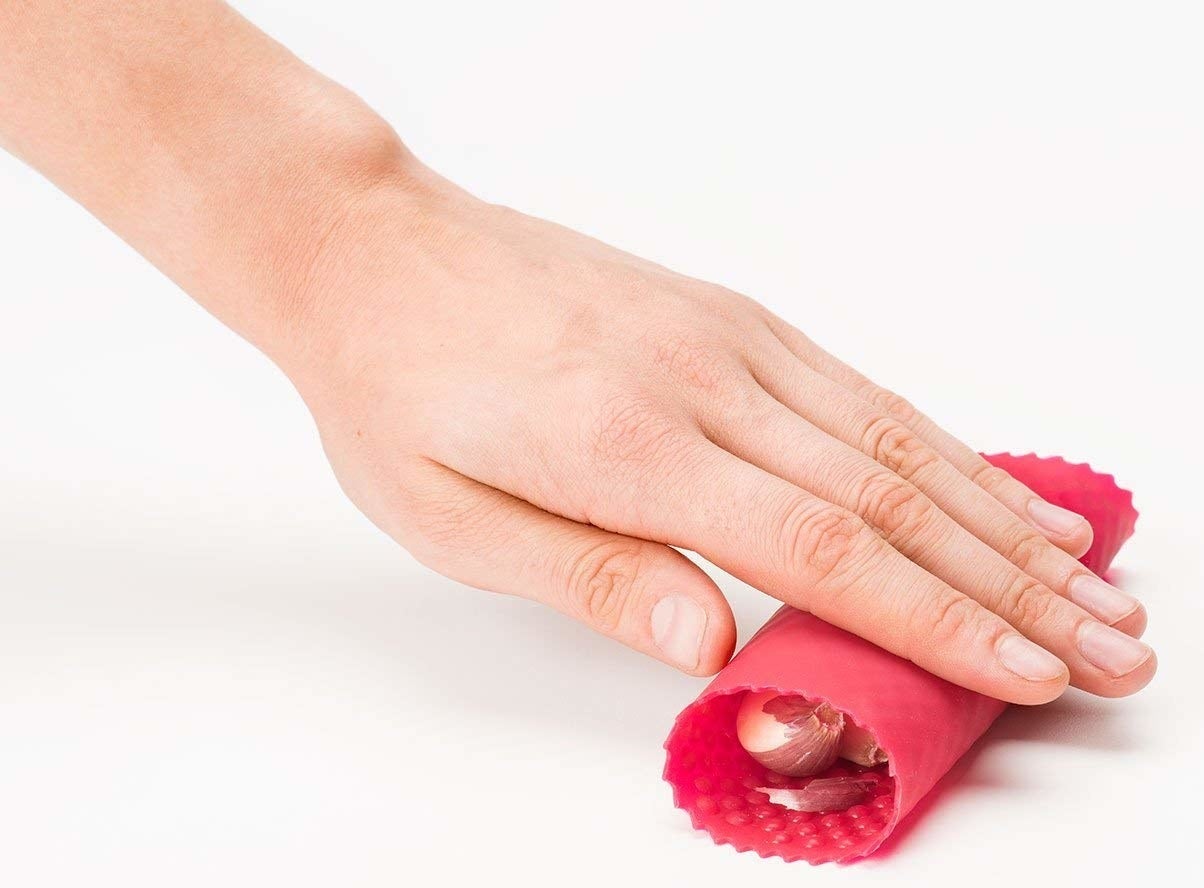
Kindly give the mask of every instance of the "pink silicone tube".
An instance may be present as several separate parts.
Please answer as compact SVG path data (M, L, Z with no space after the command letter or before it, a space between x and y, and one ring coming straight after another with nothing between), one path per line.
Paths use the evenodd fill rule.
M1007 704L958 687L854 635L790 607L781 608L677 719L666 742L665 779L672 785L675 804L688 812L694 827L707 831L717 843L792 860L849 862L873 853L960 757L979 739ZM810 778L787 778L764 769L743 750L735 735L735 715L746 692L772 690L830 704L873 733L890 762L871 770L840 761L821 777L873 771L878 783L863 803L839 812L816 814L792 811L770 802L764 787L802 787ZM1048 500L1083 515L1093 526L1095 541L1082 562L1102 573L1133 530L1137 514L1129 492L1118 488L1111 477L1061 459L1001 454L986 456Z

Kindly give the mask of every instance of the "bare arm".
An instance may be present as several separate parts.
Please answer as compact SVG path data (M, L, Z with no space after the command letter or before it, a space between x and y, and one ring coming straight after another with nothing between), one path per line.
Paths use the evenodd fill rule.
M405 181L416 167L391 128L352 94L311 69L221 1L199 0L17 0L0 5L0 145L41 171L229 325L264 348L271 349L301 281L329 233L361 190L392 176Z

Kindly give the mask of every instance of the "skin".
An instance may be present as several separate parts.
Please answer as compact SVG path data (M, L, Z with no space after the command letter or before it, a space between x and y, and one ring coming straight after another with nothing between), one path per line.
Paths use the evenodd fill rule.
M478 200L416 161L390 127L355 96L311 70L224 5L208 0L18 0L0 5L0 144L45 174L287 373L312 412L331 464L349 498L377 525L432 569L480 588L538 599L643 652L699 676L723 667L736 641L731 610L713 581L672 546L693 551L774 597L850 630L952 681L1014 703L1043 703L1071 684L1104 696L1130 695L1155 674L1155 654L1138 640L1147 618L1139 602L1094 577L1075 559L1090 546L1091 529L1082 518L1050 506L896 395L865 378L748 297L671 271L551 223Z

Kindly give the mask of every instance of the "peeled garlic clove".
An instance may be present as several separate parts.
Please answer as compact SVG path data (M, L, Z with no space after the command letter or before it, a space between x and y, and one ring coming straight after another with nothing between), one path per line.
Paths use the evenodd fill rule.
M872 734L864 728L846 721L838 752L839 757L866 767L871 767L887 762L886 752L880 748Z
M843 715L825 703L812 703L801 697L783 695L770 691L747 694L737 714L737 736L744 749L759 763L772 771L788 776L808 776L825 770L835 761L844 727Z
M767 794L771 803L780 805L790 810L816 813L842 811L866 800L877 781L863 777L848 776L844 777L820 778L811 781L800 789L769 787L760 787L757 791Z

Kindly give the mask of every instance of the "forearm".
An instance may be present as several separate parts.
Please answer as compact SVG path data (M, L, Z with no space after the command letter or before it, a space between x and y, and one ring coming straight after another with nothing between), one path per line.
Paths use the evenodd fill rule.
M402 186L421 173L386 123L350 93L318 74L218 0L11 0L0 6L0 144L29 163L88 209L226 323L270 353L279 330L298 309L299 295L331 232L364 191L387 181Z

